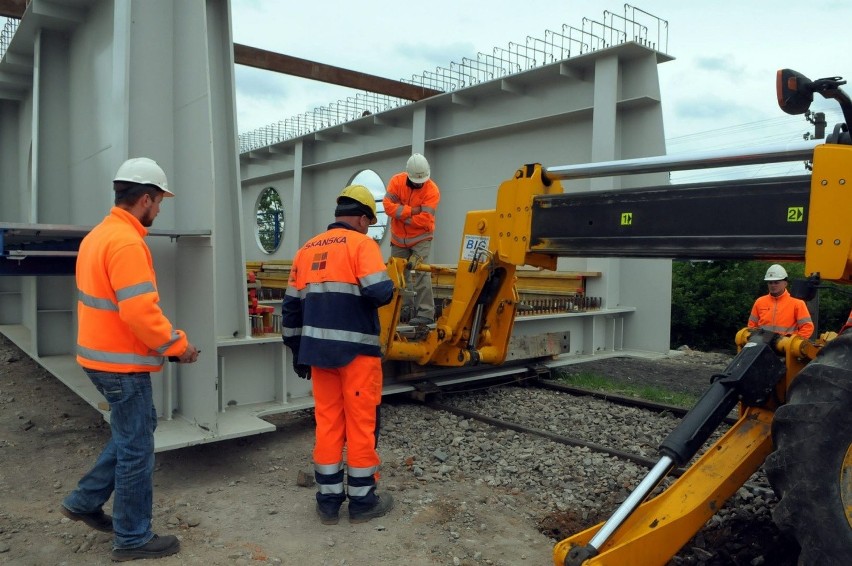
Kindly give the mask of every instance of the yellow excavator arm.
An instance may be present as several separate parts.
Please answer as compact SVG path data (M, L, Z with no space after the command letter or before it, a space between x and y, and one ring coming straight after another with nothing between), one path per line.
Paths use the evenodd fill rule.
M514 272L524 264L553 270L559 257L620 257L690 259L761 259L803 261L811 281L852 282L852 141L846 124L852 123L852 102L840 89L840 76L812 81L786 68L776 76L780 108L793 115L806 112L815 93L839 101L846 120L828 138L744 151L702 153L545 168L538 164L524 165L498 188L496 209L467 213L452 298L432 328L421 328L412 336L398 332L406 269L434 272L442 268L391 260L387 269L398 288L393 302L380 310L385 359L446 366L503 363L518 306ZM762 464L782 499L776 511L786 529L793 530L812 563L827 563L852 554L852 419L851 415L852 384L852 332L837 338L827 334L814 342L745 329L736 337L740 352L661 446L659 462L608 520L556 544L553 563L559 566L612 566L665 564ZM572 179L790 161L810 161L811 175L576 193L565 192L562 183ZM720 440L689 465L715 429L739 403L740 419ZM658 495L661 482L675 466L690 465L685 473ZM809 454L807 460L828 462L824 467L809 473L796 454ZM807 507L815 517L799 517L795 509ZM814 442L814 429L824 433L823 442ZM795 423L810 422L807 432Z

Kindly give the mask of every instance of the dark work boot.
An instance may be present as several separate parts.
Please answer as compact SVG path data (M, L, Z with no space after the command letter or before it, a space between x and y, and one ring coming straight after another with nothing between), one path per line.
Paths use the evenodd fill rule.
M343 484L344 472L342 468L337 469L336 465L329 466L337 470L327 475L318 471L315 463L315 479L320 490L316 494L316 510L322 524L327 525L334 525L338 523L339 519L339 510L342 504L346 500L346 495L343 491Z
M322 524L327 525L336 525L339 521L339 510L343 501L345 500L345 494L319 494L318 492L317 497L316 511Z
M60 512L66 517L74 521L81 521L91 528L103 532L109 533L113 531L112 517L106 514L101 510L89 513L76 513L69 510L63 505L60 505Z
M180 543L176 536L171 535L161 536L155 535L152 539L145 544L139 547L123 549L113 549L111 556L113 561L127 561L139 559L144 559L159 558L171 555L180 551Z
M329 510L323 510L318 502L316 506L316 510L322 524L325 525L334 525L338 524L339 520L339 510L333 512Z
M375 518L382 517L392 509L394 502L391 494L382 492L384 493L376 493L376 502L372 507L362 511L353 511L351 502L349 512L349 522L354 524L363 523Z

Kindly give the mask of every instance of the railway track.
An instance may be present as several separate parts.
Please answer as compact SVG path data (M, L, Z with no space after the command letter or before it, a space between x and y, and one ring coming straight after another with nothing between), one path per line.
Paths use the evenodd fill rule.
M511 421L494 415L458 406L452 403L431 399L426 403L431 409L445 411L464 418L472 419L500 428L529 434L568 446L583 447L593 451L629 461L648 469L653 468L659 460L659 456L649 456L632 452L569 434L564 434L523 423ZM533 377L528 379L513 380L504 384L508 387L521 383L528 387L555 392L579 399L591 399L621 407L644 411L649 414L668 416L675 425L689 410L679 406L645 400L606 392L607 393L569 386L558 382ZM464 390L450 392L449 398L456 398L465 394ZM677 468L670 473L677 478L684 472L683 468ZM728 418L727 424L733 424L736 419ZM639 413L636 417L641 420L643 415Z
M479 478L496 486L529 486L531 496L546 505L555 501L562 511L540 515L540 529L558 541L577 532L577 524L589 526L604 519L658 461L658 445L679 422L686 408L564 386L553 381L530 378L506 378L507 383L470 390L445 391L422 404L419 412L430 411L435 416L421 417L421 425L415 429L419 455L413 459L421 462L445 451L429 476L438 479L457 470L464 476ZM761 472L755 475L680 553L672 564L697 564L713 566L747 563L759 555L780 566L792 566L788 542L783 540L770 518L775 496ZM666 488L683 470L677 469L668 475L654 493ZM424 430L437 422L439 442ZM705 447L710 446L728 427L723 424ZM407 442L407 453L416 442Z

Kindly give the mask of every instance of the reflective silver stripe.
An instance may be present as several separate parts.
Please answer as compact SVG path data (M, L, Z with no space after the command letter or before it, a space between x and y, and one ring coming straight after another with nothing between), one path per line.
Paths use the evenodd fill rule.
M797 324L800 325L806 323L812 323L812 318L810 317L805 317L798 320L797 319Z
M355 467L347 467L347 472L349 476L354 477L369 477L374 475L378 470L378 466L373 466L361 468Z
M786 327L770 325L766 325L760 328L781 334L795 333L796 329L795 327Z
M394 216L394 217L398 219L401 218L403 211L403 207L401 206L395 211Z
M117 290L116 291L116 296L119 302L131 298L141 295L157 291L152 282L143 282Z
M400 198L397 194L393 193L386 193L386 198L392 202L398 203L400 202Z
M91 308L102 310L118 311L118 306L112 300L108 299L99 298L89 295L78 289L78 300L85 305Z
M410 247L419 242L433 237L433 232L427 232L419 236L410 238L399 238L395 237L392 238L402 243L404 247Z
M329 484L317 484L319 493L324 494L339 494L343 493L343 483Z
M752 315L749 318L749 320L755 323L757 323L759 320L758 316Z
M359 279L360 282L363 287L367 287L374 284L390 280L386 270L382 270L382 271L371 274L364 276Z
M299 298L301 297L301 293L299 291L292 287L288 286L285 292L285 295L291 297L295 298Z
M421 206L421 212L427 212L433 215L434 215L436 211L433 208L425 206Z
M324 293L328 292L353 295L357 296L361 296L360 288L357 284L338 282L321 282L319 283L311 283L306 287L305 294L312 293Z
M369 345L375 346L379 346L379 337L375 335L363 334L363 333L333 329L328 329L309 326L302 326L302 336L318 339L339 341Z
M343 469L343 462L331 464L318 464L314 463L314 470L318 473L325 475L331 475L337 473Z
M173 330L171 338L168 342L161 346L156 349L157 353L163 354L175 343L180 339L180 335L177 331Z
M94 350L77 345L77 353L82 357L90 360L125 365L135 365L160 366L165 362L163 356L143 356L138 354L109 352Z
M375 489L376 485L360 486L351 486L351 484L348 488L348 495L351 497L363 497L369 495L371 490Z
M288 328L284 327L286 328L283 328L283 334L282 332L283 337L290 337L301 336L301 328L296 329Z

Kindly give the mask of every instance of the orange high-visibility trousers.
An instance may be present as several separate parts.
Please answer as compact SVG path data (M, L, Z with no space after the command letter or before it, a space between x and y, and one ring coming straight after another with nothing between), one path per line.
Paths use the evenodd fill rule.
M348 467L357 468L377 467L380 462L375 446L376 408L381 403L382 376L381 359L377 357L358 355L347 365L337 368L312 367L311 376L315 403L316 441L313 453L314 464L325 465L342 463L344 446L346 446Z

